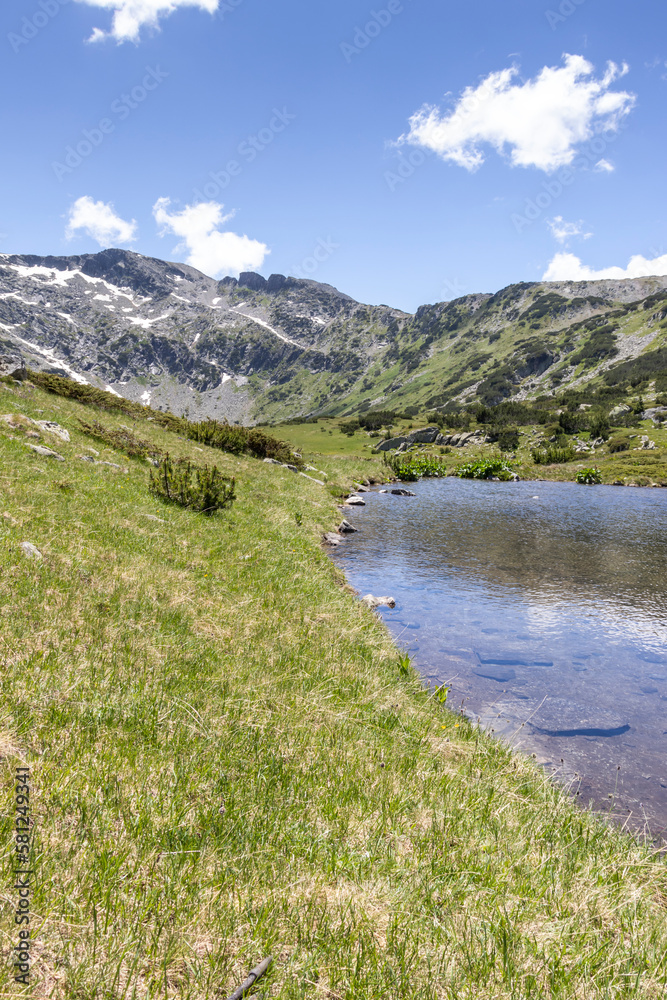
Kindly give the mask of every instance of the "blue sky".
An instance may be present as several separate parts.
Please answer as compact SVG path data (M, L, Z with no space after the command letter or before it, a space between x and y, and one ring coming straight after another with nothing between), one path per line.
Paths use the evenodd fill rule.
M493 291L515 281L667 272L665 181L667 70L667 10L653 0L512 0L470 0L465 5L416 0L338 0L335 4L258 0L6 0L1 9L3 151L1 171L0 253L79 254L119 245L165 259L187 261L216 276L244 269L297 274L333 284L362 301L382 302L411 311L420 305L474 291Z

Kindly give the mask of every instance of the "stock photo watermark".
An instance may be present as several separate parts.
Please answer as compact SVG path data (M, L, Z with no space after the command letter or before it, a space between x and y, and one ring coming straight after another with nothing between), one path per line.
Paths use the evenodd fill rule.
M84 129L76 143L66 146L62 160L53 160L51 167L57 179L61 181L83 163L116 129L118 122L126 120L170 74L157 67L146 67L146 72L140 83L134 86L129 92L125 92L111 103L110 112L117 120L108 116L103 118L91 129Z
M559 24L563 23L576 12L578 8L584 4L587 0L563 0L556 10L550 9L544 12L552 31L556 29Z
M311 253L307 256L297 265L292 266L289 270L289 274L300 279L310 278L319 268L325 262L340 248L340 244L333 241L330 236L325 239L320 237Z
M541 188L533 197L525 200L523 213L513 213L510 220L516 232L520 233L543 216L573 183L582 171L592 168L601 171L610 171L614 169L602 157L609 145L617 140L618 133L610 130L605 135L601 134L595 137L588 146L574 161L572 165L561 168L553 178L542 183Z
M248 136L238 145L235 158L230 159L221 170L209 172L209 180L200 188L195 189L193 193L196 203L213 200L226 190L234 178L238 177L243 171L244 165L248 165L256 159L258 155L274 142L275 138L287 128L298 117L284 108L280 109L274 108L268 125L260 130L255 134Z
M402 13L405 9L401 0L389 0L386 7L376 10L371 10L369 20L362 26L356 27L352 42L345 41L340 43L340 50L347 63L351 63L354 56L360 55L383 30L390 25L396 16Z
M13 867L14 889L16 896L14 923L16 930L16 942L12 947L14 981L28 987L30 978L31 944L30 924L31 920L31 899L33 871L30 867L31 835L30 771L28 767L17 767L15 775L15 800L14 843L15 861Z
M22 47L34 39L57 15L63 6L69 4L72 0L39 0L38 8L29 16L24 16L17 32L10 32L7 37L9 43L14 52L18 53Z

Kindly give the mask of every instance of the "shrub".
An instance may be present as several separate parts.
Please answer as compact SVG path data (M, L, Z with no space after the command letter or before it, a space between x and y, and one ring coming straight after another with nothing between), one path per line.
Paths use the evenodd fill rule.
M514 477L512 466L505 460L500 458L495 459L481 459L461 465L456 471L456 475L460 478L485 480L494 477L506 482Z
M577 483L587 485L594 485L603 483L600 470L594 466L590 468L585 468L578 471L575 478Z
M545 449L533 449L530 454L535 465L559 464L568 462L572 460L576 457L573 449L568 447L563 448L559 447L548 447Z
M437 478L446 476L446 468L443 460L431 455L397 455L390 457L385 457L385 464L390 467L399 480L406 481L414 481L421 477L428 478Z
M608 448L610 453L616 453L626 451L630 449L630 441L626 438L614 438L609 441Z
M135 436L133 432L121 428L117 429L110 429L95 421L88 423L79 418L79 423L82 429L87 435L105 443L116 450L121 451L133 458L144 458L150 456L158 456L161 452L149 442Z
M210 516L216 511L231 505L235 498L235 479L228 479L221 474L216 466L197 466L186 460L173 461L168 454L163 457L158 468L150 473L149 482L149 492L163 500Z

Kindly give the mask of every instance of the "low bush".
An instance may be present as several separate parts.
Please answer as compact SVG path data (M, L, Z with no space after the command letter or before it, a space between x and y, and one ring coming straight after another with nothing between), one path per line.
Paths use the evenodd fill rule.
M630 446L630 441L626 438L612 438L608 443L608 448L610 453L617 453L629 450Z
M589 468L585 468L578 471L575 478L577 483L587 485L596 485L602 483L602 478L600 470L594 466Z
M163 500L210 516L216 511L231 505L235 498L235 479L224 478L216 466L211 467L194 465L186 460L173 461L168 454L163 457L158 468L150 473L149 482L149 492Z
M466 463L456 470L456 474L459 478L484 480L486 479L497 478L504 482L514 478L512 466L506 460L499 458L495 459L481 459Z
M110 429L96 421L89 423L79 419L79 423L82 429L87 435L108 445L117 451L121 451L132 458L145 458L149 456L158 456L161 452L149 442L139 438L131 431L123 429Z
M576 454L571 447L548 447L544 449L535 448L531 452L531 456L534 464L539 465L559 464L569 462L575 458Z

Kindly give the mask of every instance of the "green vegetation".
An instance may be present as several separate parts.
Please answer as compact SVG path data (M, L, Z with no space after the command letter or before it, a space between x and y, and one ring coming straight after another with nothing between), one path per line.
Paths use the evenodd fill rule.
M151 442L139 438L131 431L125 428L110 429L95 420L91 422L79 419L78 424L86 435L96 440L101 441L118 451L121 451L129 457L144 458L158 454L152 450Z
M667 985L667 869L659 854L578 807L533 764L446 708L444 692L426 690L406 654L395 648L379 618L356 600L319 542L340 516L329 491L291 471L184 439L149 416L137 417L136 435L173 460L213 465L236 486L238 502L209 519L149 495L145 458L129 458L129 473L76 458L94 438L81 427L92 415L80 402L26 387L0 387L3 412L56 421L70 431L72 441L57 443L65 465L28 451L21 427L0 423L0 587L4 645L0 683L0 823L5 849L0 866L5 902L0 921L7 957L15 941L12 842L15 767L30 766L33 816L33 986L24 994L61 1000L208 1000L228 996L265 954L276 958L260 990L279 1000L403 998L407 1000L660 1000ZM378 457L303 454L336 481L347 485L383 472ZM0 993L20 997L8 960L0 968ZM111 410L95 415L112 439L122 416ZM44 558L28 560L18 546L27 539ZM117 461L120 451L103 441L102 460Z
M508 481L514 477L513 467L504 459L496 458L487 458L468 462L458 467L455 474L460 478L485 480L486 479L497 478L503 481Z
M443 460L428 454L415 454L411 453L384 457L385 463L399 480L406 481L413 481L422 478L437 478L446 476L446 467Z
M531 450L531 457L535 465L542 465L557 464L569 462L576 458L576 454L572 448L548 447L544 449L537 448Z
M174 462L167 453L161 460L158 469L150 472L149 483L149 492L166 502L177 504L181 507L202 513L209 516L231 505L235 498L235 479L227 480L220 472L216 466L198 466L184 459Z
M577 472L575 479L577 483L587 485L596 485L602 483L602 476L600 470L596 467L591 467L589 468L584 468Z

